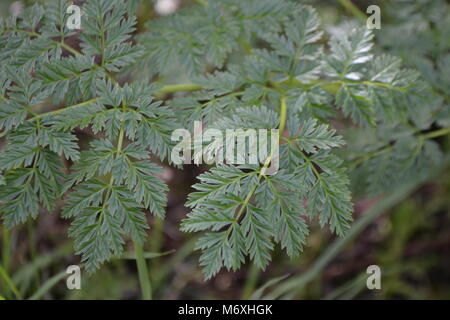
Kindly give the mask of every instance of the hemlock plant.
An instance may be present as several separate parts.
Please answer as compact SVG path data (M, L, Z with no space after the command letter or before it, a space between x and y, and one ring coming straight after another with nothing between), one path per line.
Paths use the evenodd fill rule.
M61 212L62 217L72 221L69 233L86 269L92 272L113 256L121 256L126 239L133 239L141 278L147 272L142 250L148 234L147 212L164 219L168 188L158 175L162 169L150 158L170 162L171 151L176 143L170 138L174 129L192 127L194 121L202 121L206 128L279 129L280 169L275 175L265 175L272 154L260 166L219 164L200 176L186 204L191 210L180 226L184 232L202 232L196 248L201 250L200 264L207 280L224 268L237 271L248 259L264 270L270 262L272 253L279 245L291 258L300 255L307 240L309 220L315 219L339 236L344 235L351 225L353 208L350 183L372 195L382 193L426 171L440 162L442 151L433 139L450 132L443 120L448 113L448 102L443 102L438 93L421 80L418 72L404 67L396 56L373 54L374 33L362 26L331 37L323 32L316 11L311 7L286 0L211 0L187 7L170 16L154 19L138 30L135 13L140 1L91 0L84 3L81 30L68 30L66 26L68 1L58 0L26 9L18 16L0 22L0 130L7 143L0 155L0 212L5 226L9 228L38 217L41 210ZM187 83L166 83L174 73L186 75ZM80 128L91 133L89 145L79 144ZM145 292L146 281L140 280Z

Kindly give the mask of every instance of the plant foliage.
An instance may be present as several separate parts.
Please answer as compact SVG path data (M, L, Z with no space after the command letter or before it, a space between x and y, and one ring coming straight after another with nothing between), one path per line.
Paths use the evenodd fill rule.
M0 156L0 212L6 226L10 228L38 216L41 211L60 209L62 217L72 220L69 234L87 269L93 271L112 256L121 254L127 237L142 244L147 237L147 212L164 218L168 187L159 177L160 166L150 161L152 153L162 161L170 161L172 130L183 127L191 128L195 121L202 121L207 128L225 129L280 129L275 138L280 149L280 170L274 175L265 174L269 164L276 159L271 153L261 165L219 164L200 176L186 204L191 210L180 226L184 232L203 232L196 248L202 251L200 263L208 280L223 268L237 271L248 258L262 269L267 267L278 245L291 257L299 256L307 242L309 220L317 219L320 225L341 236L350 228L353 209L351 187L358 185L372 194L379 194L438 163L442 153L434 138L445 132L447 123L438 114L448 114L448 76L434 79L434 88L422 81L420 73L403 67L401 59L387 54L375 55L374 33L361 26L332 37L323 31L315 9L294 1L250 0L209 0L203 5L189 6L172 15L147 21L144 32L138 32L135 11L140 1L92 0L83 5L82 30L70 31L65 25L68 0L54 0L42 5L36 4L18 16L0 21L0 129L7 142ZM170 95L177 86L160 87L174 72L183 74L193 83L184 95ZM91 135L89 145L80 145L81 133ZM448 52L437 60L447 70ZM209 152L218 148L206 145Z

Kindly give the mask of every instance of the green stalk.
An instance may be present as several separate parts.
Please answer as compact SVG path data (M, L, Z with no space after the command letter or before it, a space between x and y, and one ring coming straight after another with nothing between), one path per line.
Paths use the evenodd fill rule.
M78 104L77 104L63 108L48 112L37 115L35 117L28 119L31 121L37 120L42 118L46 116L55 115L66 111L72 109L74 109L92 104L96 102L97 102L97 98L93 99L91 99Z
M282 95L280 102L280 118L278 132L277 147L279 146L282 135L284 131L286 125L287 113L287 109L286 98ZM235 220L238 221L244 212L257 188L258 184L255 184L249 192L238 212ZM259 173L258 178L258 183L264 175L266 171L269 167L272 160L274 154L274 150L272 150L270 155L267 158L264 164ZM229 232L233 229L229 227L228 232Z
M195 2L202 6L203 6L207 7L208 5L208 4L207 0L194 0Z
M6 275L9 271L10 257L10 234L9 230L4 227L2 229L2 262L0 266L2 266L6 273ZM5 292L1 293L5 295L9 292L6 292L7 288L8 288L8 284L6 280L0 278L0 284L5 288Z
M29 245L30 257L32 262L34 262L37 258L37 253L36 242L37 242L33 220L28 220L27 222L27 226ZM38 289L40 285L40 275L39 270L36 270L33 279L34 277L34 284L36 289Z
M426 139L431 139L446 135L450 133L450 127L446 127L448 128L444 128L427 133L422 135L423 138Z
M174 269L174 267L183 261L187 257L192 253L198 240L198 237L195 237L189 240L178 249L175 254L168 259L165 263L165 268L161 268L153 270L153 290L157 290L160 286Z
M158 253L161 251L162 245L164 238L164 220L160 218L156 217L154 223L152 234L152 240L150 243L150 252ZM160 268L160 260L159 256L155 256L150 263L150 274L152 282L156 277L157 272Z
M7 273L1 265L0 268L0 279L1 277L12 292L13 292L16 297L17 300L21 300L21 297L19 292L17 288Z
M156 217L154 221L152 241L150 244L150 252L159 253L161 250L164 234L163 235L164 228L164 220L160 218Z
M246 300L250 298L253 293L257 283L259 276L261 272L259 268L254 264L252 264L247 274L247 278L244 287L242 295L242 299Z
M188 83L186 84L166 85L155 91L155 94L166 94L178 92L186 92L200 90L201 88L200 86L192 83ZM99 98L95 98L88 100L81 103L69 106L55 110L40 114L36 115L28 120L33 121L48 116L59 114L68 110L74 109L92 104L97 102Z
M145 260L143 247L139 243L135 242L134 243L137 266L138 270L140 286L142 294L142 300L152 300L152 292L150 280L147 265Z
M392 90L405 91L408 87L395 87L391 85L379 82L365 81L349 81L347 80L335 81L313 80L306 84L296 80L289 80L293 83L287 83L286 81L276 82L270 82L274 87L278 87L282 84L289 84L293 88L299 87L307 89L315 85L319 85L328 92L335 94L337 93L342 85L347 84L353 85L360 84L387 88ZM163 86L159 89L155 90L153 94L161 95L179 92L188 92L200 90L203 88L197 84L189 83L182 83L184 84L167 85ZM33 118L28 119L31 121L48 116L54 115L70 110L98 102L98 98L94 98L84 102L37 115L33 114ZM220 98L242 95L242 92L233 92ZM219 98L215 98L210 100L211 102Z
M417 188L418 184L411 184L404 187L397 192L392 194L375 205L355 223L346 236L335 241L319 258L306 273L288 280L280 285L271 293L266 297L269 299L276 299L286 295L293 296L299 292L318 275L354 238L358 235L377 217L401 201Z
M341 5L349 12L357 18L362 21L365 22L367 19L366 15L350 0L338 0Z
M134 241L135 252L139 278L140 286L143 300L151 300L152 298L151 286L146 262L143 248L138 242ZM123 144L125 136L125 126L123 120L121 124L117 145L117 154L120 154L122 152ZM114 177L112 174L109 183L109 188L105 198L104 206L110 195L114 182ZM122 108L125 109L126 105L122 104Z
M142 294L142 300L152 300L152 295L151 287L147 265L145 259L143 247L138 242L134 241L135 252L139 278L139 281ZM122 121L117 144L117 152L119 155L122 151L125 133L124 121L123 123ZM114 178L115 177L111 176L110 181L110 188L112 188L114 182ZM125 109L125 104L121 106ZM109 196L108 194L106 200ZM111 189L107 190L110 191Z
M58 274L52 277L45 282L39 289L39 290L34 293L29 299L30 300L37 300L41 298L63 279L67 276L66 271L63 271Z

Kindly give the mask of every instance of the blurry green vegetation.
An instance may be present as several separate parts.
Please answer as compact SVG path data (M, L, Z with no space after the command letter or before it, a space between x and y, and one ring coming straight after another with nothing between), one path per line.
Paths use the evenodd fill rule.
M300 292L296 291L287 297L305 299L450 299L450 171L447 169L439 175L407 193L394 208L386 208L327 264L318 275L311 278ZM316 226L312 228L306 251L296 260L287 260L282 254L275 256L272 264L264 273L248 266L237 273L222 272L212 280L205 283L197 263L198 258L192 251L196 239L191 235L181 234L176 227L188 211L183 205L185 198L201 169L191 166L184 172L174 169L169 183L171 192L169 200L168 219L152 221L152 240L145 249L149 252L175 251L163 256L147 259L156 298L165 299L219 299L259 297L274 291L293 277L305 274L335 240L330 234ZM67 225L55 215L43 214L31 229L21 225L10 232L0 227L2 238L0 274L0 299L30 298L37 293L44 299L132 299L140 296L134 260L115 259L90 277L82 275L82 290L68 291L63 280L52 283L52 278L61 274L67 266L79 262L72 252L72 246L65 236ZM450 65L448 59L450 44L449 1L399 1L393 5L378 1L382 7L382 30L375 32L379 50L388 50L402 56L405 62L421 71L426 80L432 84L440 98L438 103L449 104L450 86L442 82L449 79ZM351 13L336 1L313 1L322 15L323 23L330 26L349 20ZM366 287L366 267L372 264L378 264L382 270L382 290L369 291ZM369 208L376 205L380 198L374 199L358 199L355 220L361 219ZM140 21L148 20L153 13L148 0L140 12ZM1 0L0 12L7 15L11 1ZM362 10L375 1L353 1ZM437 142L448 146L448 137L440 137ZM264 291L254 292L265 284Z

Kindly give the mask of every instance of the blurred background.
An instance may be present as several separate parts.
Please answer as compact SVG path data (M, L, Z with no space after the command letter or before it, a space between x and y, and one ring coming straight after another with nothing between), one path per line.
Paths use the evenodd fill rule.
M198 264L198 253L193 251L197 235L181 233L177 228L189 210L183 205L198 175L205 171L207 167L185 166L183 171L166 166L164 176L170 188L166 221L161 221L149 216L152 228L146 251L159 254L148 259L155 298L161 299L239 299L281 296L298 299L450 299L450 170L444 168L426 182L401 188L387 197L367 198L355 192L355 227L345 239L338 239L313 221L309 222L311 233L303 254L298 259L289 260L283 252L275 253L272 263L263 273L248 264L238 272L222 272L212 280L205 282ZM90 277L82 275L82 290L67 290L64 279L67 266L79 263L79 257L74 255L71 241L67 237L68 221L60 219L57 210L52 213L42 212L38 219L9 231L0 226L2 237L11 241L2 241L0 258L22 296L32 296L47 299L134 299L140 297L135 260L112 260ZM400 56L406 65L418 69L446 103L450 103L450 85L441 82L450 76L450 64L444 67L437 63L442 57L450 54L450 1L440 0L355 1L351 7L348 1L307 1L319 10L324 28L330 33L337 32L345 25L361 22L361 15L371 3L381 6L381 30L375 30L376 50L380 52L390 52ZM140 28L146 20L171 13L196 1L180 0L162 0L158 1L143 1L138 11ZM382 274L382 290L368 290L366 286L366 267L375 264L381 267ZM18 1L0 0L1 17L20 11L23 6L31 5L36 1ZM6 298L14 298L15 294L7 289L4 282L0 282L0 294ZM448 136L437 140L448 151Z

